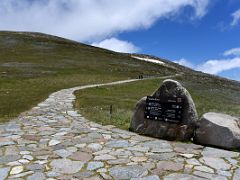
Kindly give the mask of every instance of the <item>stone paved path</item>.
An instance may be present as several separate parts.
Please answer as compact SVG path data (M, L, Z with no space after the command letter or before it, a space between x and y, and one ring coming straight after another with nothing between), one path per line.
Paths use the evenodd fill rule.
M113 126L103 126L89 121L73 110L72 102L76 99L72 93L76 90L93 87L97 85L91 85L62 90L52 94L49 98L31 110L19 116L17 119L5 124L0 125L0 179L25 179L29 180L52 179L129 179L157 180L160 179L169 180L182 179L186 180L197 179L214 179L218 180L231 179L235 180L240 179L240 158L239 153L200 146L192 144L187 144L176 142L170 142L142 136L126 131L118 129ZM126 81L110 83L113 84L128 82Z

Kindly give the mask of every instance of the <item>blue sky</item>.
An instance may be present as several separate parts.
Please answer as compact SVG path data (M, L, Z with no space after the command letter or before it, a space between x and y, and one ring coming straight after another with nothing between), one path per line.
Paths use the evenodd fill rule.
M0 30L29 31L36 31L60 36L97 46L106 48L121 52L134 52L154 55L171 60L190 67L194 69L240 81L240 0L132 0L87 0L16 0L0 0Z

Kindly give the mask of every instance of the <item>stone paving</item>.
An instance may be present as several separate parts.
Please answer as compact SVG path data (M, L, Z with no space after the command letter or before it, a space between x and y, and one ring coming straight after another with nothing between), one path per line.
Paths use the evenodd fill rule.
M240 179L240 158L239 153L195 145L176 142L172 142L141 136L134 133L118 129L111 125L103 126L92 122L84 118L73 109L73 102L75 98L73 92L77 90L101 85L95 85L85 86L62 90L52 94L49 98L27 112L23 113L17 118L5 124L0 125L0 179L19 179L36 180L47 179L51 180L56 179L129 179L156 180L160 179L169 180L182 179L186 180L205 179L213 179L220 180L231 179L236 180ZM122 81L120 82L110 83L105 85L124 83L130 81Z

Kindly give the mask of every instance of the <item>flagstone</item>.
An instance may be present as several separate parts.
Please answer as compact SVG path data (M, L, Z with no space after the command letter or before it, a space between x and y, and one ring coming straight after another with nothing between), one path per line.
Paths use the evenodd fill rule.
M16 166L12 168L10 172L10 175L13 175L18 174L22 172L24 168L23 166Z
M72 104L75 98L72 92L85 87L78 87L74 88L66 89L51 94L49 98L35 107L8 123L0 124L0 179L16 179L20 178L29 180L34 179L38 180L45 179L110 179L153 180L194 179L192 180L209 179L217 179L221 180L230 179L237 180L240 176L240 171L238 166L240 163L240 153L236 152L201 146L189 143L172 142L149 137L141 136L129 131L121 130L111 125L103 126L99 124L91 122L83 117L75 111Z
M0 168L0 179L5 179L7 177L10 170L10 168L8 167L4 167L6 168Z
M72 161L68 159L55 159L57 160L53 160L50 164L52 167L54 171L65 174L73 174L79 172L82 168L84 164L83 162L79 161Z

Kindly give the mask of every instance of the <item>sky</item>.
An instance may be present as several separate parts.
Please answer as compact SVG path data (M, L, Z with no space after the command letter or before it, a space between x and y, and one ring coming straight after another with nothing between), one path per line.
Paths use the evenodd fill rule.
M92 45L120 52L148 54L167 59L192 68L196 70L240 81L240 0L130 0L43 0L0 0L0 30L23 31L29 31L40 32L59 36Z

